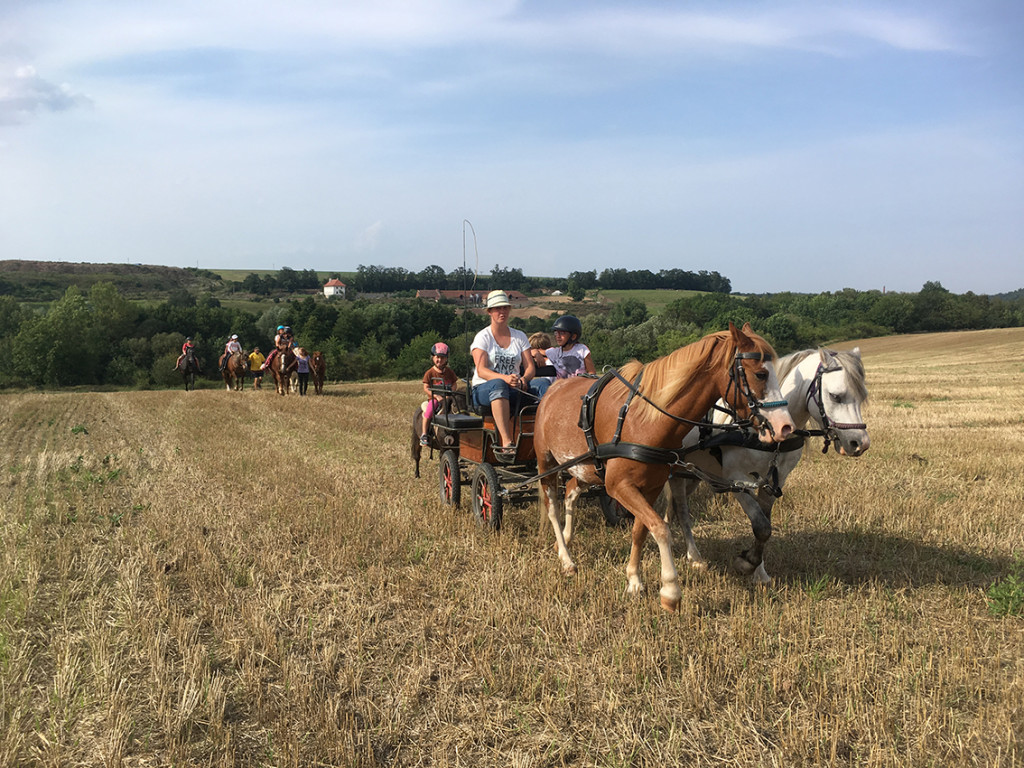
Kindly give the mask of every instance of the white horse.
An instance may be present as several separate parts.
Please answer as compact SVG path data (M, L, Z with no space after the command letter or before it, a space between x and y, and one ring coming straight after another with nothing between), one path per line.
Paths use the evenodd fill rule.
M757 490L735 492L737 500L750 518L755 538L754 546L734 558L734 567L760 585L772 582L762 562L764 549L771 535L771 510L787 478L802 457L805 436L821 436L825 439L824 453L833 442L837 452L846 456L860 456L870 447L870 439L861 415L861 405L867 398L864 370L858 349L837 352L823 348L793 353L778 360L777 369L782 395L786 399L799 436L786 441L778 451L759 449L736 439L738 433L710 434L694 428L685 438L686 460L700 471L734 484L756 486ZM672 475L666 485L663 501L667 504L666 521L677 512L681 522L687 547L687 560L693 568L706 569L708 564L697 548L691 529L692 523L687 498L699 481L694 475ZM721 412L716 412L715 423L727 423L731 418ZM805 428L810 418L819 428L808 433ZM751 476L761 482L750 483Z

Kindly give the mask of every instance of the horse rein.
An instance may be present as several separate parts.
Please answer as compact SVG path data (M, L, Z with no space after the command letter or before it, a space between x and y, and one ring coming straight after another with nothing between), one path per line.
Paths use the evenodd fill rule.
M784 399L775 401L761 402L756 399L751 390L742 361L746 359L755 359L764 362L772 362L772 356L758 352L742 352L736 351L734 358L734 362L730 370L730 382L727 388L725 399L728 403L728 394L734 383L737 389L736 396L732 404L734 418L736 411L736 405L741 394L746 398L748 410L750 411L750 418L744 422L736 422L744 425L748 423L759 431L767 431L774 438L774 430L770 422L762 415L761 410L787 406L789 402Z
M837 364L833 367L836 360L831 358L827 367L821 363L817 366L815 375L808 390L807 399L808 406L813 402L819 413L822 430L807 430L808 436L821 436L825 440L822 453L826 454L833 443L838 444L839 440L838 432L842 430L867 430L867 425L863 423L847 423L833 422L827 415L822 395L822 378L825 373L844 371L842 366Z

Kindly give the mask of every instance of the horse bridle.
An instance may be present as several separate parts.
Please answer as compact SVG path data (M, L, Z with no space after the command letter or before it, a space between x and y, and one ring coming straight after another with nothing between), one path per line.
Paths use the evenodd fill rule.
M863 423L847 423L833 422L829 417L826 411L822 394L822 376L827 373L844 371L842 366L837 363L835 357L831 357L826 367L822 362L818 365L807 395L807 404L814 403L819 412L822 429L809 431L808 434L816 436L820 433L824 440L823 454L828 452L830 445L839 442L839 430L867 430L867 425Z
M731 408L730 416L735 417L740 396L744 396L750 414L749 423L759 431L768 431L774 438L774 430L769 420L761 413L761 409L769 409L787 406L789 402L784 399L775 401L761 402L753 394L742 361L748 359L755 359L767 363L773 359L771 354L756 352L741 352L737 350L734 356L734 362L730 368L729 381L724 399ZM729 393L735 384L736 392L733 402L729 404Z

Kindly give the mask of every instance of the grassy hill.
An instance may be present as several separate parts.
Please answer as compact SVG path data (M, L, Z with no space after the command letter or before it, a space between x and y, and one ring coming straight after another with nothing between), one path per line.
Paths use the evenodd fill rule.
M22 301L52 301L60 298L71 285L77 285L84 293L97 282L105 282L114 284L124 297L135 300L150 300L164 298L174 290L197 292L219 290L223 285L220 276L206 270L137 264L101 264L8 260L0 262L0 292L12 295Z

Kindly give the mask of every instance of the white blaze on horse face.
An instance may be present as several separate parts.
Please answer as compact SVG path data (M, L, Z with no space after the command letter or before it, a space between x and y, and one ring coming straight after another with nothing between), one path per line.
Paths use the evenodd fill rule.
M781 442L790 437L794 429L794 423L787 404L775 406L761 409L761 415L772 428L759 430L759 440L764 443ZM763 364L768 374L764 395L761 399L761 403L772 403L785 402L775 370L774 362L768 361Z
M847 384L845 371L841 370L836 372L824 374L822 378L822 401L827 417L834 427L839 449L841 455L858 456L864 453L870 445L870 438L866 429L856 428L842 428L843 424L862 424L861 403L857 398L853 397Z

